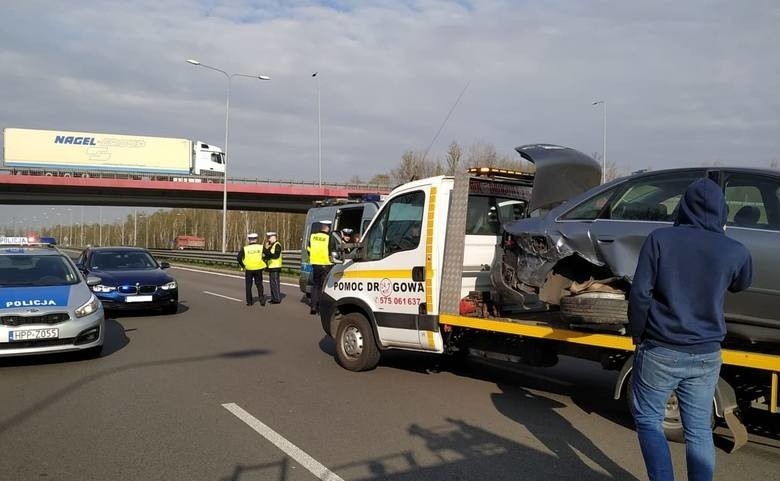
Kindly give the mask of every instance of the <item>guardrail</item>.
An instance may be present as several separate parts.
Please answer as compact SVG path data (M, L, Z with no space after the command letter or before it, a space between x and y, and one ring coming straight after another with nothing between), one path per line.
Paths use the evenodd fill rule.
M237 252L225 253L208 251L188 250L177 250L147 249L155 258L175 261L179 260L189 262L209 264L224 265L238 268L237 259ZM282 250L283 269L298 271L300 269L301 257L301 251L297 250Z

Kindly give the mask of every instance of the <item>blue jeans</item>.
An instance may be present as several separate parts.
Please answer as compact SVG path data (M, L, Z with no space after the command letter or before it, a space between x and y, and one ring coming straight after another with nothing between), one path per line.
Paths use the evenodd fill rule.
M677 394L686 445L686 462L689 481L712 481L715 465L715 454L711 423L714 392L718 381L721 363L721 353L692 354L673 350L645 342L636 349L632 378L633 412L638 438L650 481L673 481L674 475L669 447L662 428L666 404L673 391Z

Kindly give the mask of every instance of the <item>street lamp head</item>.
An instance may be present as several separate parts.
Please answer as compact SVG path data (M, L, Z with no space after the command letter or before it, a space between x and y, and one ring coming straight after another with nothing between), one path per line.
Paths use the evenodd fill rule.
M605 101L601 100L596 101L592 102L592 105L596 105L605 103Z
M191 64L196 66L201 64L200 63L198 60L192 59L187 59L186 62L190 64Z
M257 78L261 80L270 80L271 78L271 77L263 75L258 75Z

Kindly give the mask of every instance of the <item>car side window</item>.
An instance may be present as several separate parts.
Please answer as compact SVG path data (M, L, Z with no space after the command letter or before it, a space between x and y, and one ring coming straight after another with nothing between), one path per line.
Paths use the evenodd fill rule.
M397 252L418 248L421 238L421 231L425 201L425 194L421 191L401 195L391 200L385 207L364 238L363 243L365 250L364 260L379 260Z
M680 200L690 183L704 176L704 171L695 171L651 176L641 178L627 186L620 196L609 208L606 218L614 220L650 221L670 222L675 219Z
M780 230L780 179L765 176L749 174L732 174L727 177L725 185L725 196L729 211L727 222L728 226L759 229Z
M560 220L595 220L602 211L604 207L615 192L616 188L612 188L589 199L580 204L559 217Z

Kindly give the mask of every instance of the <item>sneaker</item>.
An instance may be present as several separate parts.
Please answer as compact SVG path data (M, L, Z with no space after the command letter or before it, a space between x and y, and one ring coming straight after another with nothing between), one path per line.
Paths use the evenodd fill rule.
M270 304L279 304L282 302L280 301L276 301L272 300L271 302L270 300Z
M311 309L310 312L311 315L315 315L318 314L318 311L314 309Z
M265 306L266 304L266 303L265 299L261 299L263 300L260 300L260 304L261 306Z

